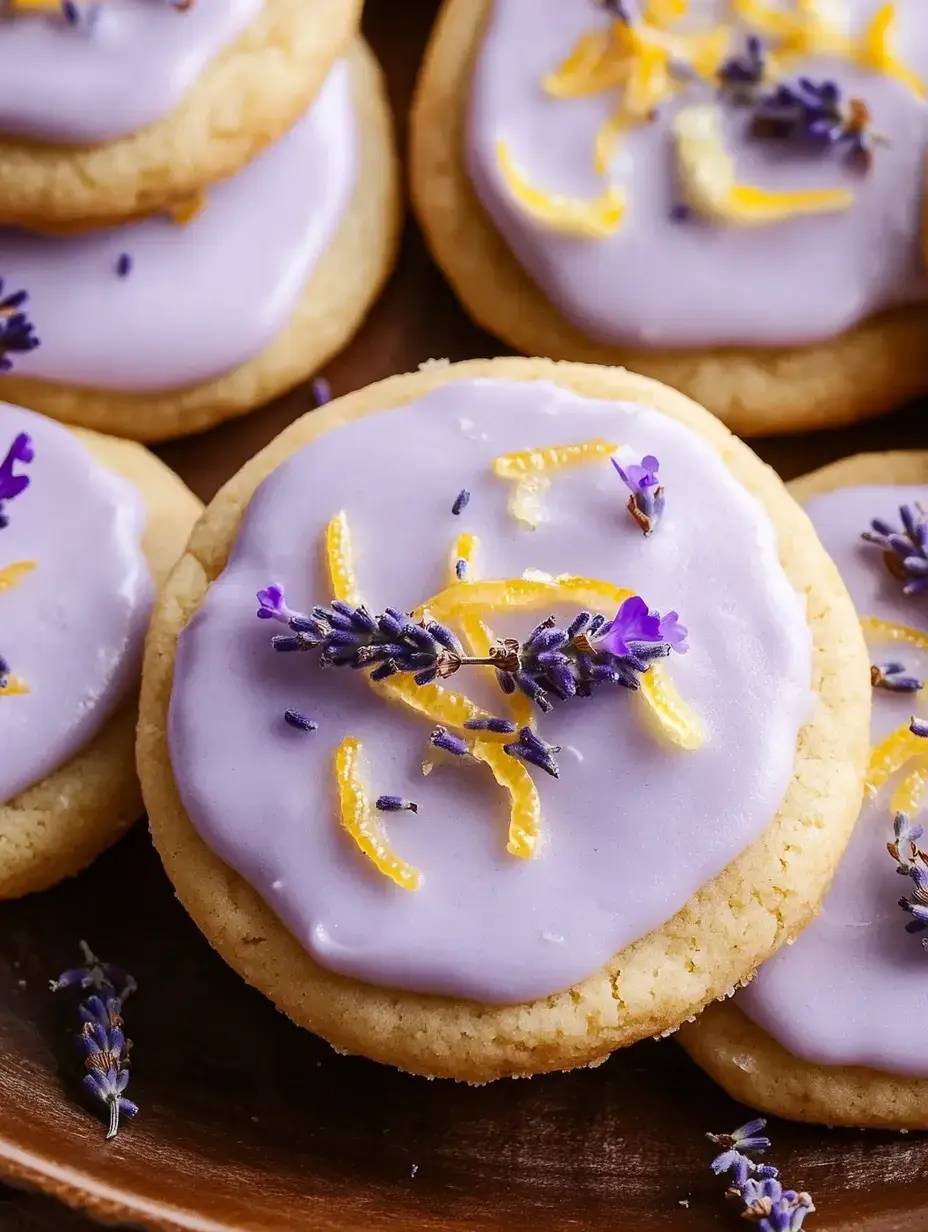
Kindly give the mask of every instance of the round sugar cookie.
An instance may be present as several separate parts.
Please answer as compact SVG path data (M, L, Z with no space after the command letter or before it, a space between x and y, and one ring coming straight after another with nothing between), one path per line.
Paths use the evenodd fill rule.
M892 807L885 787L865 806L844 860L818 918L790 949L784 949L760 969L752 983L730 1000L708 1007L695 1023L683 1026L678 1038L690 1056L732 1096L742 1102L789 1119L826 1124L905 1129L928 1129L928 1070L911 1035L911 1023L925 1007L921 979L927 959L918 935L907 934L897 898L911 892L911 881L897 876L885 844L893 840ZM852 538L862 527L847 525L852 501L868 508L866 516L898 521L894 506L928 492L928 452L892 453L853 456L794 481L790 491L804 503L823 498L837 499L826 527L836 544L844 526ZM917 625L919 597L904 598L900 582L884 570L876 547L860 545L861 562L876 574L867 583L855 572L851 592L875 605L875 616ZM919 694L895 696L877 690L874 696L874 742L914 713L924 713ZM916 653L903 643L883 647L880 656L903 660ZM829 502L812 504L813 521L828 516ZM924 673L924 652L917 666L910 657L909 668Z
M467 311L480 325L520 351L565 360L628 366L686 393L744 436L839 426L887 411L928 389L928 355L922 343L926 326L924 258L919 250L922 164L913 135L924 132L923 118L898 114L912 103L895 81L876 112L885 129L899 123L907 139L894 142L898 156L918 163L907 184L882 186L883 203L867 207L877 220L841 252L828 252L825 269L816 268L816 254L828 248L811 233L812 224L843 236L858 214L792 220L739 235L696 219L673 222L674 176L668 173L674 142L659 106L660 141L644 131L624 137L615 155L614 180L592 174L596 127L617 111L621 97L613 76L609 90L545 98L544 77L581 46L580 36L609 21L592 3L550 4L526 18L535 26L532 38L513 39L511 27L531 0L445 0L420 73L411 119L411 179L413 204L433 254ZM571 200L571 185L586 203L615 182L624 195L625 215L619 234L604 240L546 234L546 224L519 216L511 202L498 205L506 220L502 229L482 202L466 160L469 126L476 124L472 91L478 65L489 83L479 119L486 192L504 202L492 156L492 108L496 106L497 131L518 171L532 177L528 189L546 188ZM909 24L895 38L916 72L928 73L928 53L916 0L899 18ZM800 309L831 285L840 288L827 303L828 326L798 326ZM482 65L483 42L493 22L511 42ZM890 245L876 265L851 256L872 251L874 229L891 216L880 240ZM653 141L642 156L654 177L637 187L632 169L640 148L634 141ZM609 340L605 324L618 303L624 311L625 341ZM819 159L790 172L802 187L815 186ZM766 342L713 343L716 325L735 337L768 334ZM759 178L777 187L787 163L760 164ZM594 306L588 290L598 281L600 339L592 328ZM809 222L806 248L790 247L793 230ZM878 0L855 0L856 17L872 16ZM851 174L840 181L862 195L869 183ZM540 287L559 285L571 313ZM611 265L605 249L628 238L630 256L614 251ZM691 17L717 17L723 6L707 4ZM776 329L804 337L802 342L776 342ZM662 343L671 322L685 342ZM743 141L737 163L757 157ZM867 102L877 87L863 69ZM877 149L874 174L880 173L882 151ZM882 281L877 293L865 285L876 278Z
M309 377L352 338L390 272L397 248L402 212L391 117L379 66L366 44L357 39L346 60L333 68L318 99L296 127L232 180L217 188L212 204L182 232L164 220L152 219L91 237L0 242L0 258L7 280L30 291L30 310L43 344L0 378L4 395L62 421L145 441L188 435L254 409ZM124 277L118 276L123 253L132 264ZM48 248L60 247L62 257L50 263ZM87 313L79 311L75 295L87 297ZM186 288L178 304L177 285ZM67 296L67 315L59 308Z
M350 395L295 422L224 487L205 513L158 603L146 649L137 759L154 840L182 903L224 959L293 1019L341 1049L418 1073L475 1082L594 1064L619 1047L673 1028L740 980L807 923L830 880L859 808L870 691L865 648L846 593L803 516L773 473L704 410L665 386L620 370L519 358L427 366ZM533 614L511 612L505 629L517 640L552 607L566 621L585 602L609 611L620 586L639 586L689 624L690 649L653 669L639 691L572 701L547 714L527 709L561 764L558 781L477 739L473 765L426 745L435 717L459 725L481 680L464 667L442 687L465 694L461 703L408 682L410 713L395 691L374 698L362 673L318 672L302 655L274 655L269 635L281 625L255 619L254 592L274 581L306 610L322 596L369 588L373 610L427 602L435 617L465 589L480 604L480 578L519 578L490 584L496 602L529 604ZM667 511L647 537L626 510L627 492L607 459L617 440L636 455L658 453ZM553 463L549 488L508 488L533 457ZM525 702L508 703L491 677L476 696L480 705L526 720ZM419 813L367 811L380 792L413 801ZM473 555L469 575L436 603L425 599ZM367 859L349 836L355 822L371 839ZM349 790L339 827L339 783Z
M3 504L0 532L0 652L6 684L0 690L0 898L12 898L46 888L84 868L142 815L142 803L133 759L141 653L155 586L165 580L203 506L169 469L139 445L87 432L74 433L38 415L0 403L0 494L4 492L3 455L21 433L31 442L32 461L13 468L29 476L29 489Z
M345 51L358 27L362 0L265 0L257 5L235 2L249 21L204 67L169 113L114 139L83 144L76 120L75 145L64 139L49 145L15 136L0 140L0 220L39 230L99 226L180 205L237 171L290 127L311 103L333 64ZM35 38L23 51L23 56L62 56L62 39L78 40L87 51L86 62L68 63L61 107L77 113L94 103L94 114L104 111L93 92L113 69L108 63L97 67L92 41L100 37L118 45L96 55L119 55L120 25L134 15L102 12L94 30L57 31L44 43ZM208 0L207 12L145 13L145 4L135 21L163 24L166 16L180 24L189 19L229 23L216 0ZM185 81L189 71L182 63L191 51L181 43L175 49L164 77ZM114 114L96 117L98 131L119 126L122 110L117 100L111 108ZM121 100L128 90L143 90L120 75L110 86L114 99ZM7 132L16 128L15 98L8 105ZM37 22L51 19L16 16L6 20ZM124 109L136 109L139 100L131 96ZM146 79L150 70L144 63L138 71ZM144 39L145 31L129 31L130 35ZM160 46L145 48L152 57Z

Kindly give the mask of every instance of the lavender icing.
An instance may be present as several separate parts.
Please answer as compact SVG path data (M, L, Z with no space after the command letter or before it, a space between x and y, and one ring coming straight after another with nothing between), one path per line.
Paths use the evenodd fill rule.
M227 566L180 637L168 729L173 770L185 808L203 840L253 886L315 960L334 971L379 985L505 1005L555 993L597 970L617 951L663 923L768 826L792 780L797 734L810 706L811 650L803 606L779 565L773 528L761 506L737 483L716 453L691 431L642 405L589 400L548 384L462 379L409 404L338 427L288 459L260 486L247 509ZM505 852L509 804L484 769L455 763L420 772L430 724L377 697L355 673L321 671L309 658L274 654L267 624L255 619L255 592L272 580L285 583L291 604L303 607L330 598L320 543L329 517L343 508L352 529L360 587L371 607L412 607L443 587L453 539L464 529L480 536L484 577L520 576L527 567L587 575L639 590L653 607L678 609L690 630L692 650L672 664L673 680L706 726L706 742L697 752L672 751L646 730L635 696L610 693L562 706L540 720L539 733L561 746L559 782L538 773L544 839L535 858L520 861ZM621 441L633 455L658 454L668 503L658 531L646 540L624 509L628 495L606 459L556 475L545 501L548 518L532 533L507 513L509 486L490 472L499 453L596 438ZM423 873L419 891L399 890L362 857L339 826L333 766L334 749L349 734L364 742L369 794L398 794L417 801L419 814L390 815L385 823L394 849ZM491 620L497 633L524 637L544 612ZM454 684L501 713L501 695L458 676ZM319 722L312 735L291 730L281 716L293 706ZM450 514L455 495L465 486L473 495L460 518Z
M29 684L28 694L0 697L0 806L47 776L87 744L138 679L143 641L153 598L153 585L140 543L147 515L138 491L129 483L97 462L73 433L32 412L0 402L0 452L4 452L18 433L25 432L33 439L35 457L28 469L32 484L7 507L9 525L0 531L0 569L19 561L34 561L35 569L14 588L0 592L0 651L14 672Z
M60 13L11 11L0 22L0 133L40 142L85 145L115 140L167 116L181 101L211 60L258 16L262 0L198 0L181 13L170 0L106 0L105 4L80 2L77 6L81 21L71 26Z
M161 217L74 237L48 237L0 229L0 268L9 285L27 287L42 346L17 362L17 375L81 387L139 392L173 389L208 381L247 362L264 349L284 327L350 201L357 172L357 137L348 63L336 64L313 106L289 132L233 178L211 189L206 207L193 221L183 226ZM117 272L123 252L131 258L131 271L123 278Z
M753 982L736 997L737 1006L794 1055L818 1064L863 1066L890 1073L920 1077L928 1075L928 1066L913 1040L912 1029L928 1008L928 988L925 981L927 957L918 937L904 931L907 918L897 904L909 883L900 878L885 846L892 838L891 792L894 782L865 807L820 915L792 946L781 950L764 964ZM875 516L897 523L900 504L928 501L928 487L868 486L841 489L812 499L806 507L822 542L836 563L861 615L873 616L922 629L928 628L924 599L904 597L900 583L885 570L879 550L860 542L859 534ZM908 720L919 700L875 690L871 739L876 743ZM923 677L928 666L925 655L898 645L875 657L903 659Z
M607 239L591 240L559 234L528 217L512 197L497 165L496 144L502 138L535 187L586 200L600 195L607 181L595 173L593 153L596 132L618 104L615 90L567 101L546 96L541 81L565 59L583 33L608 24L608 17L589 0L495 0L473 71L465 152L466 166L479 199L527 273L566 319L592 339L605 343L661 348L803 345L835 336L883 308L925 301L928 287L921 250L923 196L928 145L928 106L897 80L833 57L800 60L790 75L836 80L847 94L864 98L873 113L873 129L890 140L877 151L872 171L863 177L832 156L804 157L746 137L744 110L723 107L727 145L736 159L739 181L779 190L850 187L857 200L849 211L747 229L700 220L674 221L670 213L679 199L671 125L679 106L707 99L704 88L661 106L656 121L628 133L619 144L608 178L627 187L628 209L622 226ZM928 32L922 0L899 0L895 48L911 69L928 80ZM690 10L696 27L732 18L728 0L694 0ZM855 33L862 31L883 0L848 0L840 5Z

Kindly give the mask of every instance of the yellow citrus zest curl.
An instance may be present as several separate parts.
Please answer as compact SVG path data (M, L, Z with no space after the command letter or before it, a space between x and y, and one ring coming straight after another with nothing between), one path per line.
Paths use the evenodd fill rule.
M899 812L903 812L911 816L917 815L921 810L928 792L928 756L917 763L893 794L891 805L891 810L894 815Z
M516 519L534 530L543 518L541 497L550 485L550 475L564 469L609 457L618 449L618 444L599 438L586 441L516 452L498 456L492 463L493 472L497 477L514 481L515 485L508 504L509 513Z
M335 758L336 777L339 795L341 824L360 850L379 871L404 890L415 890L419 888L420 874L394 853L374 815L362 780L359 764L362 752L361 742L349 736L338 747Z
M499 140L497 144L497 159L501 174L512 196L529 216L556 231L583 238L596 239L606 238L616 232L624 217L626 205L624 191L616 185L609 186L602 194L588 201L547 192L533 185L522 168L513 159L505 141Z
M921 650L928 650L928 633L903 625L873 617L863 618L861 622L865 634L875 641L898 642L903 642Z
M766 225L796 216L836 212L848 209L854 202L854 194L847 189L829 189L782 192L737 183L735 163L725 146L717 107L711 104L699 104L682 109L673 121L680 185L687 204L706 217L746 227Z
M896 56L891 46L896 24L897 8L896 3L884 3L876 12L856 52L855 58L865 67L894 77L904 85L919 99L926 99L926 83L911 69Z
M852 52L852 45L838 17L841 10L834 3L823 0L796 0L795 8L792 12L764 4L759 0L735 0L735 13L743 21L761 33L776 41L781 58L817 55L849 56Z
M340 511L332 517L326 529L325 542L327 565L333 597L356 606L361 602L359 595L353 564L352 543L346 512Z
M914 735L906 724L893 732L872 749L865 783L866 793L872 797L882 788L889 779L914 759L925 755L926 742L924 738Z
M11 590L20 584L35 568L35 562L29 561L19 561L0 569L0 592ZM0 686L0 697L7 696L19 696L27 694L29 690L27 683L20 677L12 674L7 676L4 684Z
M25 577L35 569L35 563L30 561L20 561L0 569L0 592L11 590L20 584Z

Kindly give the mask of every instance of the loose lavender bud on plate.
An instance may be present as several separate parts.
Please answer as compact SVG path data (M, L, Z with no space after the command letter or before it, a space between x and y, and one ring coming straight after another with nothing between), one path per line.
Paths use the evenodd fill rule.
M301 712L294 709L287 709L284 714L284 720L288 725L297 730L305 732L310 732L318 729L318 724L313 720Z
M471 495L467 489L461 489L452 506L452 514L456 516L460 515L469 503Z

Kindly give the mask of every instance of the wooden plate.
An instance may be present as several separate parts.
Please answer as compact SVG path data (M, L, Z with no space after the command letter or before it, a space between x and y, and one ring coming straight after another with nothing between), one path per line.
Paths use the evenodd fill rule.
M142 826L84 875L46 894L0 907L0 1171L19 1184L38 1187L99 1218L154 1229L204 1232L444 1229L629 1230L739 1227L707 1165L712 1153L703 1132L730 1129L747 1116L708 1081L671 1041L638 1045L596 1070L475 1089L403 1076L361 1060L342 1058L283 1018L218 960L176 902ZM820 1211L806 1225L827 1232L911 1232L928 1227L928 1156L919 1137L829 1130L773 1123L773 1156L791 1187L811 1190ZM457 359L498 354L501 347L465 321L410 223L400 269L362 334L327 373L339 394L437 356ZM141 987L127 1007L127 1025L136 1043L131 1092L142 1113L113 1143L104 1143L101 1125L76 1100L80 1070L68 1006L48 992L48 978L75 963L78 938L132 969ZM204 498L288 422L311 406L303 389L239 423L162 449L162 454ZM926 446L921 410L912 409L858 430L760 443L759 451L787 477L862 449ZM366 31L389 69L400 128L436 0L370 0ZM10 1193L0 1196L0 1226L36 1229L85 1227L84 1220Z

